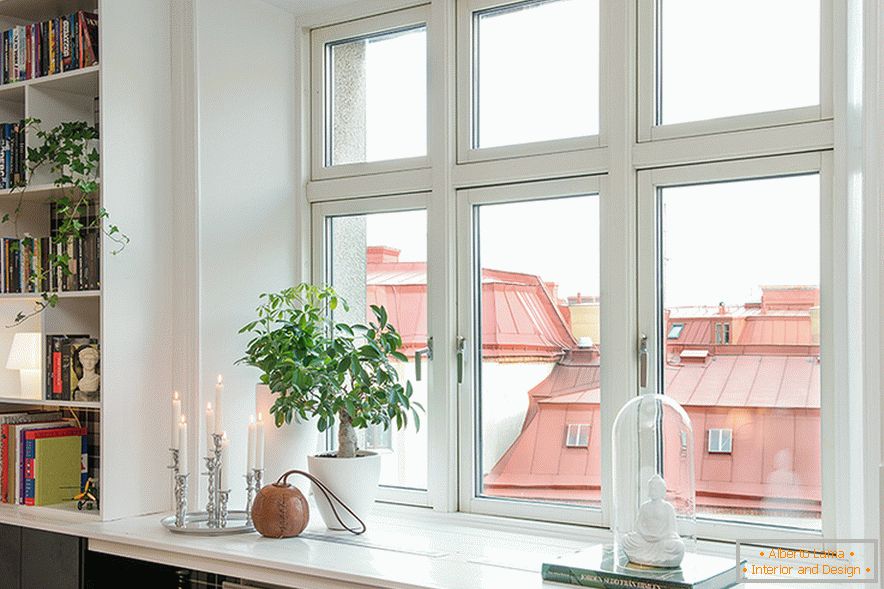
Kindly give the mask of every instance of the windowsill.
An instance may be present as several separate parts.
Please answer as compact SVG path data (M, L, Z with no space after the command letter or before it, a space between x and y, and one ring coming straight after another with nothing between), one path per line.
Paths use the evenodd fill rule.
M32 517L25 511L0 512L1 523L31 527L88 538L90 550L286 586L309 587L365 587L466 589L476 587L545 587L539 573L542 562L596 543L610 542L610 533L604 529L457 513L447 514L420 508L378 504L368 523L368 533L358 537L326 530L316 515L302 537L282 540L265 539L255 534L210 538L175 535L162 528L157 515L106 522L78 522L48 514ZM700 542L699 551L733 558L733 544Z

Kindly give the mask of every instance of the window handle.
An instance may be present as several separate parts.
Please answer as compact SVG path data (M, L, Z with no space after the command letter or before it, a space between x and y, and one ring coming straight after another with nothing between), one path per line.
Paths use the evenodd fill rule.
M458 336L456 342L456 363L457 381L458 385L463 384L464 357L465 341L464 336Z
M414 352L415 366L415 377L416 381L422 381L422 359L424 355L429 360L433 360L433 338L429 337L426 343L426 347L419 349Z
M648 369L648 347L647 342L648 338L646 334L640 334L639 345L639 383L642 388L647 387Z

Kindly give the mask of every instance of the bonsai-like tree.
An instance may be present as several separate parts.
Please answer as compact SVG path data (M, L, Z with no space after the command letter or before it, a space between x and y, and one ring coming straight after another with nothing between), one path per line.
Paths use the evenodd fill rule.
M416 427L420 427L419 411L424 407L412 400L413 388L408 380L403 386L391 359L407 362L407 357L401 352L402 340L382 306L371 305L374 320L364 324L337 323L333 320L335 309L349 310L347 304L332 288L303 283L277 293L263 294L257 310L258 318L244 326L239 332L254 335L239 363L257 367L261 372L260 380L277 396L271 408L276 426L281 427L295 419L307 420L317 416L319 431L326 431L338 423L337 457L346 458L358 455L356 429L376 425L406 427L410 416L414 419Z

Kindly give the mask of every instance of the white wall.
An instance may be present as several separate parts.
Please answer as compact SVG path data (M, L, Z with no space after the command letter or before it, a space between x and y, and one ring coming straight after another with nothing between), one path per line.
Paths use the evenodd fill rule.
M226 384L224 423L231 441L231 463L236 484L230 507L239 509L244 500L245 445L248 415L254 412L254 389L258 374L251 368L233 365L241 355L249 338L237 335L238 329L252 318L259 294L293 284L295 268L295 195L294 18L288 11L258 0L195 0L194 21L197 71L198 113L199 285L200 407L213 397L216 374L223 373Z

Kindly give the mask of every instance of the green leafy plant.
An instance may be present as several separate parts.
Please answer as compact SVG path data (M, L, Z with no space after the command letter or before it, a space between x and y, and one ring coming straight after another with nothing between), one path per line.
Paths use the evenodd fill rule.
M408 361L403 353L401 336L389 321L383 306L370 306L374 319L366 324L350 324L333 321L335 309L348 310L347 302L331 288L302 283L277 293L261 294L261 303L257 308L257 319L244 326L239 333L251 333L253 337L239 363L255 367L261 371L260 380L277 396L271 408L277 428L298 419L305 421L317 416L319 431L326 431L338 423L337 457L353 457L357 455L356 429L376 425L406 427L411 416L419 429L421 405L413 400L413 385L408 381L403 385L391 360Z
M40 119L28 118L22 124L36 146L27 148L27 172L13 186L12 192L19 195L15 210L0 217L0 222L13 224L16 238L33 241L33 236L19 233L19 224L25 195L36 172L41 169L47 169L58 192L51 198L57 217L57 224L53 236L54 242L63 245L57 251L49 252L48 267L30 277L31 283L37 286L49 276L69 277L71 261L67 245L90 230L97 229L103 232L114 245L110 254L119 254L129 242L129 237L115 225L108 222L109 213L98 205L100 155L97 148L98 132L96 128L82 121L63 122L49 130L43 130ZM43 290L33 312L17 314L12 324L16 325L58 303L58 294Z

